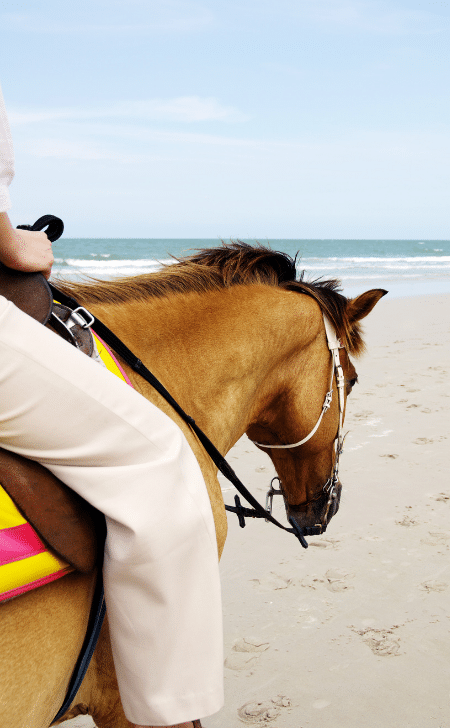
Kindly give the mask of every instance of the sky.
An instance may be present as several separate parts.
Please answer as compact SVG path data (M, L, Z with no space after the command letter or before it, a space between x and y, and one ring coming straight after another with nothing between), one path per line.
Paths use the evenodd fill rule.
M71 3L58 0L0 1L0 80L10 120L16 155L16 176L11 188L13 224L30 222L49 212L65 221L67 237L85 237L313 239L450 239L450 2L407 0L83 0Z

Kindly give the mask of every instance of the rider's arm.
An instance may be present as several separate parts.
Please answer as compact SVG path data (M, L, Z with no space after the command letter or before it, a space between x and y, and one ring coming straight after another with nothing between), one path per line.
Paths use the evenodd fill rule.
M0 212L0 262L11 268L25 272L41 271L48 279L54 260L50 242L44 232L38 232L13 229L7 212Z
M14 176L14 155L11 134L0 87L0 262L11 268L25 272L42 271L47 278L50 274L53 260L50 242L44 232L20 231L14 229L6 212L11 206L9 191L9 186Z

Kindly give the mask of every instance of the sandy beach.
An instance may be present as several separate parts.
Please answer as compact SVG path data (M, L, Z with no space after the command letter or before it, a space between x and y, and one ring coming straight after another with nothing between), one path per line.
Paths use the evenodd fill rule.
M304 551L293 537L266 523L248 521L246 529L240 529L235 516L229 515L229 534L221 564L223 591L225 643L225 706L219 713L202 721L204 728L238 728L243 725L269 725L275 728L450 728L450 566L450 482L448 470L449 438L450 295L383 299L365 322L366 354L355 364L360 378L349 400L345 428L349 430L340 473L344 488L340 510L324 536L309 538L310 547ZM269 458L244 438L230 451L230 462L249 489L262 501L274 472ZM80 717L64 724L65 728L88 728L92 720ZM224 485L226 503L233 503L234 490ZM274 515L284 515L278 502Z

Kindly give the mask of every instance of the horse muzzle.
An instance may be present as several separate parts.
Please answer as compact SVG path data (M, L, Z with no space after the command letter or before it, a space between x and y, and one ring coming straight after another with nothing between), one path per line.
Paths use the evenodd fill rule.
M297 526L302 530L305 535L318 535L324 533L330 520L339 511L340 498L342 490L342 484L338 481L328 481L318 496L304 503L296 505L290 504L285 500L285 504L288 521L294 520Z

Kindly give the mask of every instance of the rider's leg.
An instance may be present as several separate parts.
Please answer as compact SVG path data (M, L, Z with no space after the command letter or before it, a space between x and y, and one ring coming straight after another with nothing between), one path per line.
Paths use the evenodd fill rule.
M40 462L105 514L108 528L104 569L106 598L116 671L126 716L135 725L168 726L216 712L222 706L222 629L217 547L212 512L200 468L182 432L173 421L127 385L0 297L0 446Z

